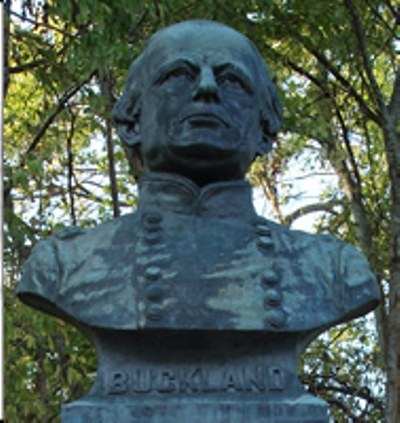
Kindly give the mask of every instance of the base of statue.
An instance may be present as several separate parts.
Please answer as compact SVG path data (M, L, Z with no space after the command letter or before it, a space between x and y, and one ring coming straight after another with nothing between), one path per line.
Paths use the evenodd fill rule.
M304 390L297 377L298 356L302 349L302 336L295 333L281 333L205 331L190 332L178 331L96 331L95 335L99 364L96 380L88 395L75 403L67 404L62 407L62 423L232 423L328 423L327 404Z
M324 402L308 395L307 397L299 398L297 402L290 403L248 402L244 401L232 402L221 401L217 402L199 401L184 401L171 400L166 401L126 402L120 403L116 402L104 404L104 401L94 399L87 401L82 400L72 404L64 405L62 409L62 423L85 423L89 422L104 423L216 423L327 423L327 408Z

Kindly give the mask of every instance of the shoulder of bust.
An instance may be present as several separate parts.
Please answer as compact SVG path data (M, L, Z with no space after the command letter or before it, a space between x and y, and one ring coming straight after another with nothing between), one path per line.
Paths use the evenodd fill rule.
M323 253L327 254L331 251L337 254L344 246L348 245L343 241L330 234L326 234L318 233L314 234L300 230L295 229L291 229L283 225L273 222L268 222L268 226L269 226L279 249L284 250L292 251L308 249L319 250Z
M46 239L38 242L34 247L23 268L22 275L17 288L17 294L21 300L34 307L54 314L50 307L42 304L56 303L60 287L64 282L60 275L65 274L73 270L89 257L94 256L94 250L101 248L107 249L115 238L122 239L124 233L135 227L136 220L135 215L131 214L101 224L93 228L85 229L78 227L67 227L56 232Z
M57 278L57 262L54 249L52 243L48 240L44 240L37 243L25 263L22 270L22 276L17 288L17 294L23 301L26 296L29 301L29 295L33 295L53 300L56 294Z
M67 227L62 229L58 231L53 234L53 237L61 240L74 238L81 235L85 234L88 230L83 228L73 226L71 227Z
M85 238L92 238L98 236L113 236L117 231L129 230L136 222L136 214L132 213L110 220L104 222L92 228L83 228L75 226L67 227L57 231L48 238L49 241L65 241L77 239L78 242L84 242L82 236Z
M371 310L378 304L380 296L376 279L371 270L368 260L358 248L330 234L312 234L296 230L291 230L283 226L272 223L270 227L273 234L279 259L287 269L295 269L292 273L297 274L300 268L305 278L304 282L317 284L329 293L328 297L331 298L331 303L336 305L343 316L338 318L337 322L361 315Z

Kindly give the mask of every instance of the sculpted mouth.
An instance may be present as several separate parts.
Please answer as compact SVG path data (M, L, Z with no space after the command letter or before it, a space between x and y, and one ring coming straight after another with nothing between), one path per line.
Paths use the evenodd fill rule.
M195 113L184 116L181 120L180 118L180 123L187 121L190 125L195 126L204 127L208 127L213 129L218 127L221 124L227 127L229 127L228 123L222 118L214 114L210 113Z

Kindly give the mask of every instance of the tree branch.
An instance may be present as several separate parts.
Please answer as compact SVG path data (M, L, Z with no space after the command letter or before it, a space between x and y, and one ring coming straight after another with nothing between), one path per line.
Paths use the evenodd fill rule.
M15 74L29 70L33 69L39 66L48 64L47 60L41 59L40 60L36 60L22 65L11 67L9 69L9 73L11 74Z
M347 153L349 157L350 162L353 173L355 176L357 186L361 186L361 178L359 173L358 168L353 151L352 149L350 140L348 134L348 129L345 123L341 113L338 107L335 107L336 116L337 116L340 126L342 130L343 138Z
M80 182L75 179L76 187L78 189L82 191L81 193L77 192L77 195L94 201L101 204L102 203L104 202L104 199L95 195L94 193L83 186Z
M269 201L271 203L274 213L275 217L279 223L284 224L283 217L280 209L279 204L278 192L276 186L276 182L274 178L270 178L268 175L264 175L264 178L259 180L260 185L264 195Z
M69 109L71 117L70 131L67 140L68 167L68 191L70 203L70 212L72 223L75 226L77 222L76 217L74 197L73 188L73 177L74 173L73 168L73 162L72 141L75 131L75 127L76 115Z
M7 97L6 96L10 80L9 55L10 22L11 20L10 16L11 10L11 1L9 0L4 3L4 17L3 38L4 42L3 59L3 79L4 77L3 84L3 98Z
M400 8L397 4L397 7L391 4L390 0L386 0L384 1L387 7L389 8L395 19L399 19L398 17L400 13Z
M49 29L56 31L64 35L66 35L72 37L73 35L57 27L47 23L34 20L10 10L10 15L12 15L18 18L24 22L27 22L32 24L36 26L42 26Z
M137 21L135 23L133 27L130 31L128 37L128 41L130 44L134 44L143 37L140 33L138 36L138 30L139 28L143 23L148 13L148 9L146 8L139 17Z
M292 37L296 40L322 64L336 79L348 92L356 101L359 105L360 109L364 112L367 117L375 122L380 126L382 125L382 121L381 116L369 107L362 97L356 90L352 85L340 72L326 57L322 52L320 52L311 46L304 36L297 32L293 28L288 25L287 27ZM280 18L284 19L283 13L280 13Z
M375 8L373 3L372 5L370 0L365 0L368 6L368 10L371 11L375 18L381 22L385 28L391 35L391 37L396 38L396 25L393 27L389 25L388 21L384 19L378 10L383 8L382 7L381 5L377 4L377 8ZM386 5L389 9L393 14L395 20L396 18L396 13L392 7L388 2Z
M367 48L365 38L365 34L360 20L357 12L356 8L351 0L344 0L344 4L350 15L352 19L352 23L356 36L356 38L360 53L363 60L364 65L368 80L372 89L373 96L374 96L380 108L383 109L384 103L382 95L375 77L372 70L372 65L370 61L370 57Z
M115 218L119 217L120 213L118 203L118 190L116 174L115 168L114 151L112 136L112 132L113 128L112 120L110 114L113 106L114 100L112 92L112 83L110 75L103 72L99 76L99 80L102 94L107 100L106 132L105 135L107 147L107 152L109 168L109 175L111 190L113 209L113 214Z
M268 45L265 45L271 53L283 63L289 65L293 70L306 78L313 83L318 87L328 96L331 94L326 90L326 86L323 81L314 76L296 63L291 61L290 59L284 56L280 53L276 51Z
M400 121L400 70L396 72L395 80L393 90L389 103L388 108L389 112L393 118L394 118L396 123Z
M363 110L367 117L368 117L379 125L381 125L381 120L380 116L370 109L361 97L346 79L342 77L338 70L331 65L329 61L321 54L313 50L309 50L313 55L317 55L321 58L316 57L324 66L328 70L333 73L337 80L349 92L359 105L360 109ZM271 52L285 64L289 65L292 69L309 80L322 90L322 91L327 97L331 97L331 93L326 88L324 82L305 70L305 69L271 48L272 47L267 46ZM309 48L303 44L307 50Z
M75 187L82 191L81 192L77 192L76 195L83 198L91 200L97 203L102 204L104 203L104 198L94 195L92 191L89 190L81 184L82 183L77 182ZM120 206L118 207L130 207L131 205L123 201L119 201L118 205ZM101 188L103 187L99 184L98 184Z
M295 220L308 214L316 212L329 212L333 213L333 207L342 203L337 200L332 200L327 202L321 202L307 205L299 208L293 212L289 214L283 218L283 224L290 227Z
M353 217L358 240L362 249L367 256L371 255L372 239L372 231L370 223L367 217L361 188L350 171L342 150L338 146L334 139L313 137L314 139L318 141L325 150L329 161L337 174L349 203Z
M348 92L356 101L359 105L361 110L365 113L366 116L375 122L380 126L382 125L382 121L381 116L371 109L364 100L358 93L347 79L344 78L336 67L321 53L317 51L310 47L309 50L329 72L333 74L338 81Z
M338 384L338 386L331 384L317 383L312 385L316 388L314 392L329 391L340 393L349 396L356 396L365 400L381 411L383 411L383 406L381 401L373 396L369 388L367 387L354 386L347 381L343 381L337 376L333 374L329 374L325 378L332 380Z
M36 135L28 148L24 157L28 154L32 152L37 146L41 139L56 117L64 108L66 104L85 84L89 82L91 78L95 75L97 71L93 71L88 78L72 87L63 94L59 100L58 104L55 109L46 120ZM24 158L21 163L22 167L24 163Z

